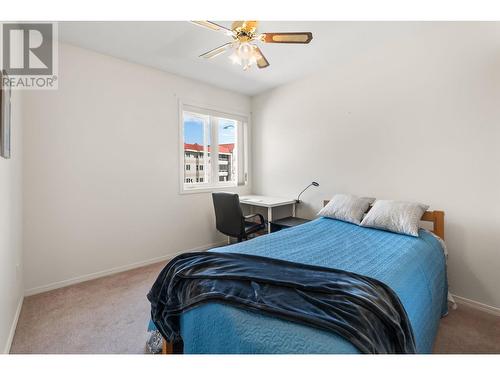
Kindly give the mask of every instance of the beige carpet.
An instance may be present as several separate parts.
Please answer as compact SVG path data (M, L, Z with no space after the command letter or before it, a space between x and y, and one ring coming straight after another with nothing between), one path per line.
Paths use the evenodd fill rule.
M146 340L148 336L146 331L150 315L150 307L146 295L165 262L78 284L25 298L10 353L144 353Z
M10 353L144 353L147 336L146 330L149 319L149 304L145 296L165 262L152 265L26 298L24 302ZM450 314L442 319L435 345L435 353L500 353L500 318L461 305L458 310L450 310Z

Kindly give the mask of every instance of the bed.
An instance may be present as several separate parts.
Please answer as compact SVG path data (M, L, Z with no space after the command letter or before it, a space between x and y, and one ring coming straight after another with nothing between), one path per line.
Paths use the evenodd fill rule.
M217 252L244 253L345 270L378 279L393 289L401 300L410 320L418 353L431 353L440 318L447 312L447 294L446 261L442 245L436 235L444 239L443 213L439 211L427 211L422 220L432 221L434 234L421 228L418 238L359 226L328 218L319 218L308 223L256 238L250 241L209 250ZM284 320L243 310L228 305L210 302L183 313L180 321L185 353L246 353L250 354L265 353L333 353L346 354L359 352L352 344L338 335ZM165 342L163 351L167 353L173 349Z

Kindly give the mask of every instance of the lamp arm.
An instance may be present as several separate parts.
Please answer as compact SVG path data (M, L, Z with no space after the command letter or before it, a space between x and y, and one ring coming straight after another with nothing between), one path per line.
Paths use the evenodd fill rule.
M298 196L297 195L296 203L300 203L300 196L310 187L314 185L312 183L310 184L300 192Z

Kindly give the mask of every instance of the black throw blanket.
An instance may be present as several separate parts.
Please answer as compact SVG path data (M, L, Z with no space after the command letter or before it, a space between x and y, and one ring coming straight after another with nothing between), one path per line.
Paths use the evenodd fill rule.
M208 252L185 253L171 260L161 272L148 295L151 306L152 320L166 340L174 343L174 348L182 348L182 339L180 335L180 314L202 303L217 302L228 304L243 309L273 316L338 334L349 341L363 353L415 353L414 336L406 313L396 294L386 285L375 279L345 271L244 254Z

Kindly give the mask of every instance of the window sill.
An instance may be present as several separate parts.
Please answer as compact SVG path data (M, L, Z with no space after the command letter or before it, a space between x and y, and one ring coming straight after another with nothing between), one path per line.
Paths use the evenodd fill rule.
M182 187L179 193L180 194L182 195L187 194L206 193L210 193L214 191L225 190L230 190L238 188L239 186L243 186L245 185L229 184L227 185L220 185L208 187L200 187L190 188L187 189Z

